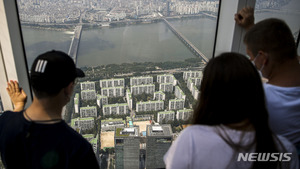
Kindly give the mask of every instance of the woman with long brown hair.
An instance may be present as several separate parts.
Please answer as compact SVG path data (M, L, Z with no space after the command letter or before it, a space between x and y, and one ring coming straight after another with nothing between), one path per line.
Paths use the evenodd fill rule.
M274 169L281 168L295 169L299 167L296 149L287 139L273 134L268 125L268 114L265 103L265 98L261 80L257 70L253 65L245 56L235 53L224 53L217 57L210 60L204 70L200 90L200 95L199 102L194 112L193 125L185 129L175 141L166 154L164 158L167 168L174 169L184 168L197 169L201 168L206 169L266 169L270 168Z

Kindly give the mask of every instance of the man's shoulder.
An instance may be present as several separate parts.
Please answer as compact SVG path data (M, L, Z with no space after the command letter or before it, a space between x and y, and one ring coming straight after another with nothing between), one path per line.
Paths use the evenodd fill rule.
M8 121L12 119L16 120L18 116L19 118L20 116L21 115L23 111L20 112L6 111L0 116L0 124Z

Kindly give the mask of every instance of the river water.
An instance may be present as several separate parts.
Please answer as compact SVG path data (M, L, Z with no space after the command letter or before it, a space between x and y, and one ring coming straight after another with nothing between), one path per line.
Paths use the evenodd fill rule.
M153 62L176 61L182 61L188 58L195 57L187 48L171 31L164 22L157 22L159 23L132 25L112 28L107 27L99 29L95 29L83 30L78 52L77 67L88 66L93 66L111 64L116 64L138 62ZM65 31L44 30L29 28L23 28L23 33L27 59L30 67L34 59L39 54L54 49L68 52L72 35ZM208 18L191 18L187 19L173 20L169 22L190 41L203 53L209 58L211 58L213 49L216 21ZM298 14L287 12L269 12L256 14L256 21L271 17L275 17L283 19L288 23L294 33L300 28L300 11Z

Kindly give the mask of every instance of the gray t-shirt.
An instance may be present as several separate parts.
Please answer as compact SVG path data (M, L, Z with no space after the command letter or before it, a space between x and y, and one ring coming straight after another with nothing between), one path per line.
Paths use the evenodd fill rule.
M269 123L271 128L275 134L281 135L285 137L294 144L300 144L300 87L282 87L276 86L269 84L264 84L267 106L269 113Z
M177 139L173 143L168 151L165 155L164 160L167 169L236 169L250 169L252 164L251 161L244 160L242 156L239 159L239 152L235 152L232 147L227 144L218 133L217 130L220 126L193 125L193 126L188 127L182 131ZM241 145L247 145L253 141L255 132L253 131L249 131L245 132L236 130L223 126L221 132L227 134L234 143L238 143ZM291 157L289 162L284 162L284 168L291 169L299 169L299 163L297 153L295 147L286 139L284 137L278 136L279 139L286 150L286 153L292 153L284 155ZM251 153L255 153L255 145L253 145L251 149L247 152ZM282 160L288 160L289 158L283 157ZM244 157L246 152L241 152ZM241 138L242 134L244 136Z

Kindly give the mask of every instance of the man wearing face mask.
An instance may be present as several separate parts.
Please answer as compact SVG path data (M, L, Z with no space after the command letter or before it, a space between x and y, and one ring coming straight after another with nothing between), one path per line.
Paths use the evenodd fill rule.
M17 83L11 81L7 90L15 105L15 112L6 111L0 118L0 150L1 158L5 167L13 169L21 168L28 169L60 169L99 168L92 146L79 134L74 130L68 126L62 118L62 109L70 100L73 91L75 78L85 76L82 70L76 68L72 59L65 53L58 51L52 51L39 55L34 61L31 69L30 78L33 91L35 95L32 103L27 109L23 110L24 103L16 109L17 105L15 103L13 95L18 97L18 93L23 96L19 97L21 101L26 99L26 94L21 92Z
M269 124L274 133L287 137L300 151L300 66L297 54L297 48L291 31L285 22L281 20L272 18L261 21L254 25L254 21L253 8L245 8L235 15L235 19L238 24L248 30L244 38L244 42L246 46L247 53L264 78L268 79L268 82L264 86L268 110L269 112Z

